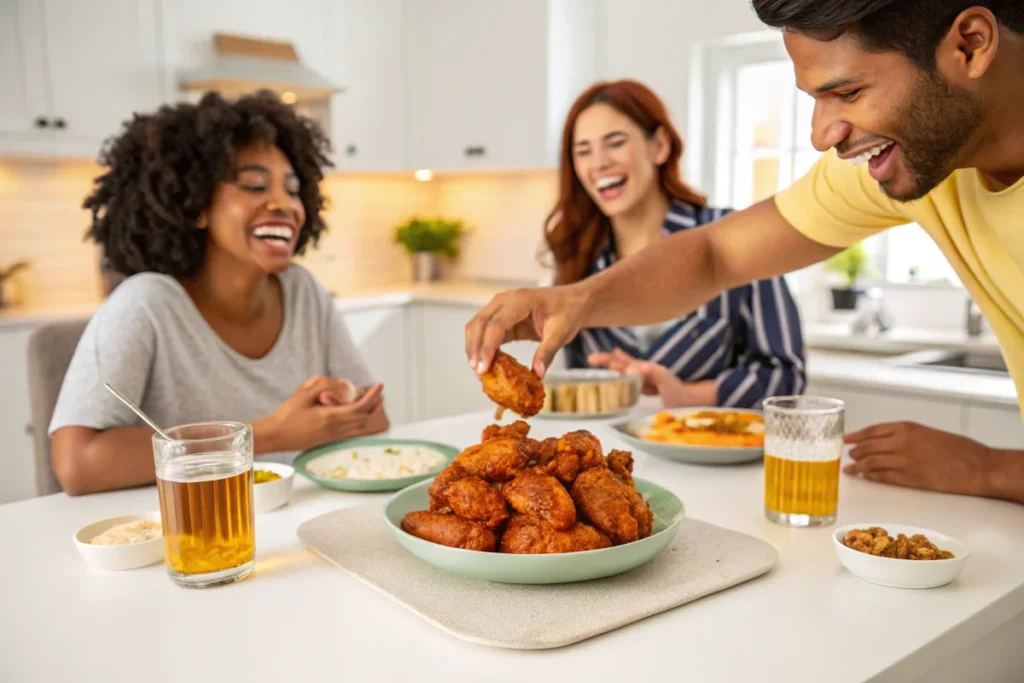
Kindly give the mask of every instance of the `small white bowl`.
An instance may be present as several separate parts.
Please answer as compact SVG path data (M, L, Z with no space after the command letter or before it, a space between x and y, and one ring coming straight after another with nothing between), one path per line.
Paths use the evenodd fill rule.
M282 506L289 501L292 492L295 469L289 465L272 462L256 462L253 468L272 471L280 475L279 479L263 483L254 484L254 510L256 514L267 512Z
M854 575L866 581L888 587L918 589L939 587L949 583L960 574L970 554L970 550L966 544L937 531L906 525L875 522L852 524L836 529L832 538L840 562ZM941 550L946 550L955 554L953 559L920 561L890 558L871 555L845 546L843 540L848 532L854 529L865 530L873 526L885 529L889 536L895 538L901 533L909 537L915 534L922 534Z
M144 519L161 522L160 511L147 512L116 517L94 522L78 530L73 537L76 548L87 564L97 569L112 571L130 570L154 564L164 559L163 536L133 544L119 545L93 545L89 541L106 530L118 524Z

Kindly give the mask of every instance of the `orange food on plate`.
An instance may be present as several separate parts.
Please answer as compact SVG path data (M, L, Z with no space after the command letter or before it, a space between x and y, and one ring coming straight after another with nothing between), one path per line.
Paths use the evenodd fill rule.
M661 443L718 447L760 447L764 445L763 422L762 416L756 413L743 411L699 411L682 414L674 414L663 410L654 417L651 428L641 436L647 440Z

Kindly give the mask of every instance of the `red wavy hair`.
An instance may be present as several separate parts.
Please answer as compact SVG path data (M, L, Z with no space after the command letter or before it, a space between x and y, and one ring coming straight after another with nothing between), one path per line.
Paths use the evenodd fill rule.
M662 128L670 144L670 153L665 163L660 166L658 176L661 189L669 198L681 200L697 207L705 206L706 198L682 181L679 166L684 147L682 139L670 120L665 106L655 93L643 84L631 79L595 83L580 95L569 110L562 135L559 169L559 199L545 222L545 240L555 261L555 284L567 284L584 279L610 233L611 224L584 188L575 171L572 153L574 128L579 115L590 106L601 103L607 104L632 120L649 138Z

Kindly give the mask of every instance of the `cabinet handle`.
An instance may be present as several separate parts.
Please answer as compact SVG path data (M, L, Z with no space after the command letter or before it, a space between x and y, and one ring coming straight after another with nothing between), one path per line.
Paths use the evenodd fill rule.
M35 127L41 129L49 127L49 121L44 117L40 116L35 119L34 122Z
M486 151L485 147L481 146L469 146L465 148L464 153L467 156L483 156Z
M58 129L65 129L67 126L66 121L62 118L57 118L54 122L54 126Z
M349 156L354 156L357 154L358 150L357 146L354 144L349 144L346 148L346 154Z
M33 436L34 432L33 427L31 423L25 425L25 433L29 436Z

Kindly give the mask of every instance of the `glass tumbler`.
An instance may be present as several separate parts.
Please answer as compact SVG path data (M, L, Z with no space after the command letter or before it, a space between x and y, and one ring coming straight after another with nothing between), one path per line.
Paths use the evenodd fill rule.
M835 522L837 513L840 465L843 443L845 410L843 402L837 399L809 396L782 396L763 400L765 456L765 514L768 519L784 526L803 527L828 525Z
M162 525L166 568L171 579L181 586L202 588L239 581L249 575L254 567L255 549L253 496L253 437L250 425L232 422L208 422L183 425L164 430L170 440L154 434L153 446Z

